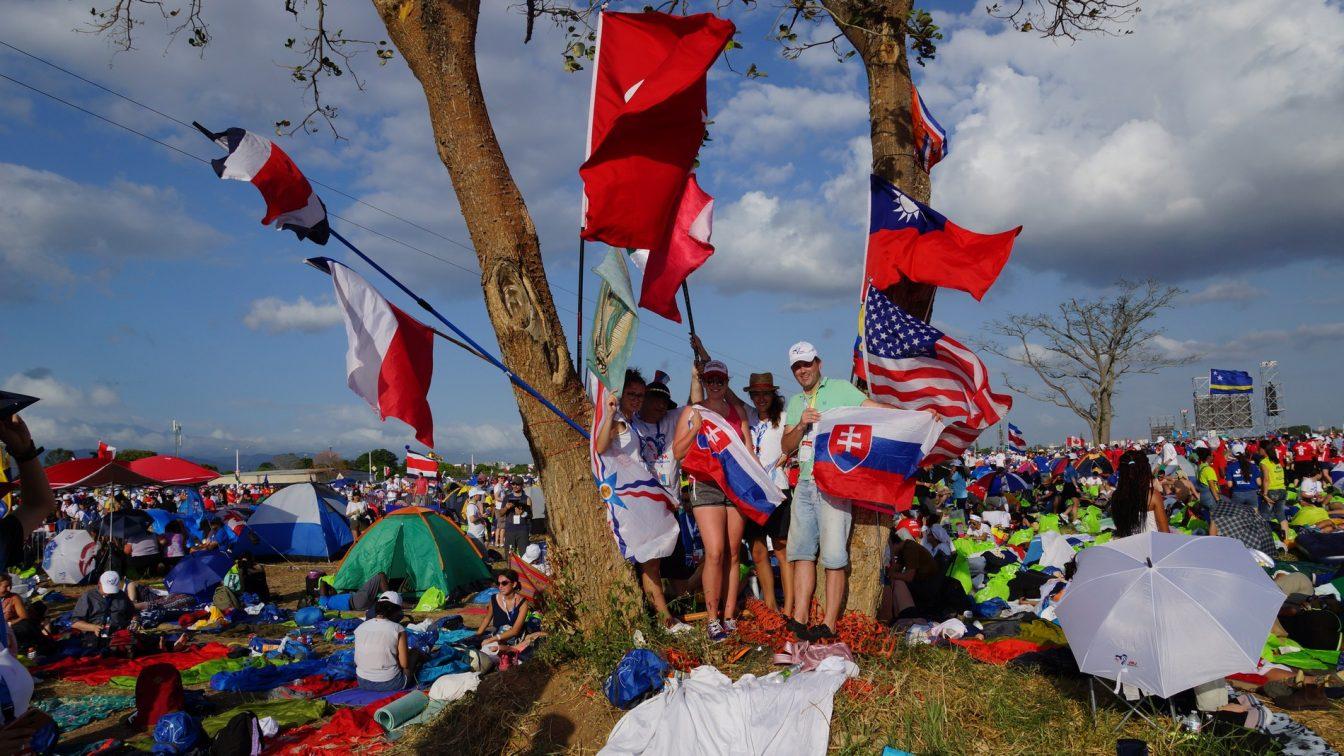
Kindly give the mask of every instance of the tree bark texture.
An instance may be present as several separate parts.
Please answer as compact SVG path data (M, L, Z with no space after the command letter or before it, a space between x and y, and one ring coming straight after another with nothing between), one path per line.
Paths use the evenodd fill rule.
M913 4L912 0L822 0L824 5L863 61L868 79L873 173L889 181L915 199L927 203L930 193L929 177L916 160L911 113L910 72L903 26ZM847 606L875 616L881 596L880 579L881 559L891 518L884 518L870 509L855 507L850 545L851 571ZM935 287L904 282L883 292L899 306L927 322L931 317Z
M545 274L537 233L520 191L510 173L491 122L478 75L475 46L480 0L373 0L391 38L425 91L438 154L449 173L478 258L486 305L505 365L582 425L589 426L592 406L576 373ZM540 474L549 523L556 540L558 564L564 565L568 597L579 610L577 619L586 626L596 626L617 610L611 596L631 594L632 575L615 548L591 478L586 440L531 397L515 387L523 431Z

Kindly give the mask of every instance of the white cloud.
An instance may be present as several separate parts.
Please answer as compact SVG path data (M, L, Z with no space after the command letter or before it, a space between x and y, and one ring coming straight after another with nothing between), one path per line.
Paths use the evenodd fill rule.
M87 407L108 407L119 403L120 397L111 387L101 384L96 384L86 391L58 379L49 368L39 367L10 375L0 386L5 390L37 397L41 400L34 408L44 410L76 411Z
M739 88L736 95L720 110L711 116L714 123L710 128L711 135L726 142L725 147L733 153L772 152L787 154L796 150L796 140L806 135L847 133L868 120L868 101L852 91L833 92L805 87L789 87L757 82Z
M242 320L250 330L274 333L297 331L309 333L319 331L341 324L342 318L339 308L333 303L315 303L300 295L294 302L288 302L271 296L252 301L248 312Z
M952 33L921 85L932 107L953 128L951 154L934 172L934 205L968 228L989 232L1024 224L1013 259L1020 265L1103 284L1123 275L1157 275L1166 279L1200 279L1215 265L1254 264L1272 254L1274 263L1336 254L1344 226L1337 199L1344 195L1344 144L1336 126L1344 117L1344 59L1335 53L1344 46L1344 12L1329 0L1290 0L1272 4L1237 0L1213 8L1196 0L1174 0L1146 7L1123 38L1089 37L1070 45L1054 44L1001 27L984 26L981 13L951 21Z
M107 186L80 183L54 172L0 162L0 231L0 264L5 268L8 295L22 297L26 287L36 284L69 284L82 279L105 275L127 259L186 257L222 242L221 234L185 213L175 190L118 180Z
M1210 282L1206 286L1184 298L1184 303L1195 304L1226 302L1243 302L1255 300L1267 296L1266 292L1243 279L1219 279Z

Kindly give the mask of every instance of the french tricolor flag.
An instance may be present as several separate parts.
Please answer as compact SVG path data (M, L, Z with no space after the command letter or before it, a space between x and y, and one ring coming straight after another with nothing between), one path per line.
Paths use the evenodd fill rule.
M813 475L818 487L827 494L853 500L854 504L886 513L910 509L914 490L914 478L924 457L933 448L945 428L936 415L923 411L869 407L850 407L824 411L815 429Z
M723 417L705 407L695 407L702 419L702 424L683 461L683 468L694 480L713 483L719 487L744 516L762 526L785 497L783 493L770 478L755 456Z
M247 181L256 186L266 200L267 212L261 223L293 231L301 240L308 239L320 245L326 245L330 233L325 206L303 174L289 156L269 139L241 128L230 128L222 132L212 132L195 122L196 127L209 138L230 152L226 157L212 160L211 165L220 178Z
M433 370L433 330L409 316L388 301L362 277L341 263L324 258L319 260L331 274L337 303L344 318L348 340L346 360L349 387L379 413L381 418L394 417L404 421L416 430L415 440L433 449L433 420L427 397Z

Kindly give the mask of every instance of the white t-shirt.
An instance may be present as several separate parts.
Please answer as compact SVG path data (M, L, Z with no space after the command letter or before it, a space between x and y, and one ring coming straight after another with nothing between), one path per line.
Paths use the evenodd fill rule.
M1313 478L1304 478L1300 484L1300 494L1303 496L1320 496L1323 492L1323 487L1320 481Z
M770 421L759 416L754 406L747 406L747 419L750 441L758 460L770 476L773 482L782 489L788 489L788 478L784 465L778 463L782 456L782 438L785 426L782 415L778 426L773 425Z
M398 639L405 629L399 624L380 617L375 617L360 624L354 631L355 644L354 659L357 676L371 682L384 682L392 679L398 674L400 667L397 655Z
M1177 463L1177 453L1174 445L1170 442L1165 442L1161 448L1161 463L1165 466L1173 465Z
M649 423L637 417L629 424L639 444L640 458L656 476L663 487L674 492L679 490L679 470L680 464L673 455L672 444L678 411L670 411L656 424Z
M157 539L151 535L147 535L144 537L130 542L131 548L131 557L159 555L160 551Z
M367 512L367 503L361 500L350 500L347 504L345 512L347 518L356 516Z
M472 518L482 516L482 510L478 504L469 502L464 509L464 517L468 523L467 528L467 534L479 540L484 540L487 535L487 526L484 521L472 522Z

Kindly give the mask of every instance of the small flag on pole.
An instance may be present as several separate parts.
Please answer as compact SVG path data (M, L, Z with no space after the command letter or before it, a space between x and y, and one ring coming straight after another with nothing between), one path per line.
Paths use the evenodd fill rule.
M626 366L638 329L639 319L627 268L622 254L611 248L604 259L594 270L602 281L593 315L592 332L586 359L589 370L613 393L620 393L623 387Z
M948 154L948 141L946 132L926 106L916 87L911 83L912 101L912 122L915 144L921 165L926 172L930 172L935 165Z
M436 462L428 456L420 453L412 452L409 447L406 447L406 466L407 474L423 477L436 477L438 473L438 466Z
M1022 432L1015 424L1007 423L1009 449L1020 454L1025 453L1026 449L1026 442Z

